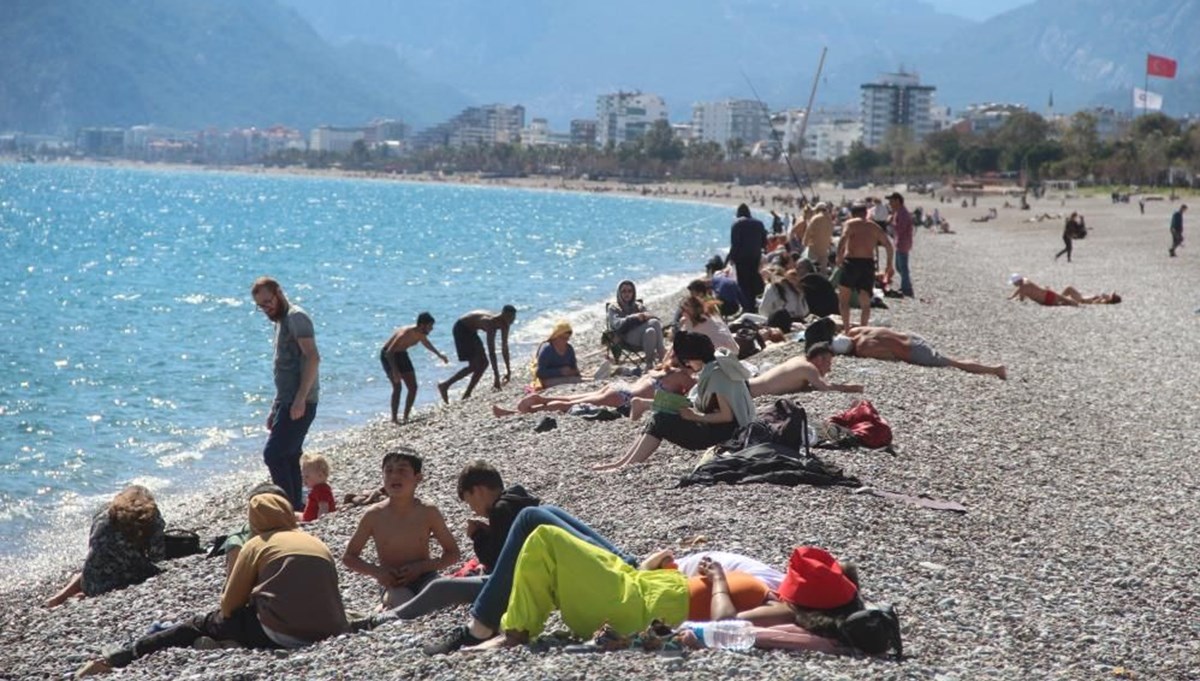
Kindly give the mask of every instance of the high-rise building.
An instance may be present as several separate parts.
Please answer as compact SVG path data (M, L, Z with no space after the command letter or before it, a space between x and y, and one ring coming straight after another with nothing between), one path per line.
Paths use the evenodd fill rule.
M525 108L520 105L510 106L498 104L483 106L469 107L448 121L423 131L414 138L414 146L419 149L443 146L455 147L488 144L507 143L512 144L520 141L522 130L525 126Z
M610 143L619 144L640 138L658 120L667 121L667 108L661 96L638 92L620 92L602 95L597 98L597 144L602 146Z
M726 150L731 140L738 140L747 150L758 142L772 137L766 106L756 100L736 99L728 99L723 101L698 103L693 105L692 124L694 139L704 142L715 142Z
M935 86L921 85L917 73L902 72L882 74L879 82L862 84L862 102L863 140L867 147L878 147L884 142L889 130L896 128L907 129L913 142L919 142L933 130L932 109Z
M597 134L597 121L592 119L573 119L570 123L570 140L572 145L595 147L596 146Z

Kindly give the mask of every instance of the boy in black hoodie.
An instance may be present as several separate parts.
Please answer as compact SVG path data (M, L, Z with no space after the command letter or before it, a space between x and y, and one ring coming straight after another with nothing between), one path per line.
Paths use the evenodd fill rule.
M540 504L539 499L528 494L522 486L516 485L505 488L500 474L493 466L482 460L476 460L465 467L459 474L457 489L458 496L477 516L486 517L487 522L475 519L468 520L466 532L473 543L476 556L486 572L490 573L498 557L515 517L522 509Z
M473 542L479 565L483 567L483 574L468 575L464 570L456 574L467 576L444 577L433 580L416 596L405 603L370 618L352 623L354 630L373 628L385 622L401 619L412 619L455 605L472 603L481 591L486 579L483 575L491 572L515 518L522 509L540 505L540 500L532 496L519 484L505 488L500 473L484 460L476 460L465 467L459 474L457 488L459 498L467 504L476 515L487 518L487 522L475 519L468 520L466 532Z

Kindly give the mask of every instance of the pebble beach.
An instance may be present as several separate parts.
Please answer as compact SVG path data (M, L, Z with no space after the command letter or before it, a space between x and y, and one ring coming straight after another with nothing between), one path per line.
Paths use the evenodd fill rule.
M514 356L514 383L494 394L485 381L471 399L425 410L402 428L380 419L340 434L327 449L336 497L378 486L381 455L398 445L415 449L426 461L418 497L441 508L465 555L471 551L463 529L471 513L455 496L455 478L462 465L481 457L542 500L568 509L628 551L641 555L700 539L696 549L736 550L782 568L795 545L816 544L858 565L867 601L893 603L901 615L904 661L807 653L702 651L670 656L640 652L580 655L523 648L428 658L420 649L466 619L466 606L325 641L298 651L170 650L139 660L112 678L572 679L576 678L1097 679L1200 679L1200 569L1195 556L1200 543L1200 431L1195 399L1200 392L1195 339L1200 320L1200 247L1187 242L1177 258L1168 258L1168 220L1177 203L1150 201L1143 216L1136 205L1051 194L1027 211L1002 208L1002 197L983 198L971 209L906 194L908 207L940 208L956 234L919 229L911 260L917 299L887 300L890 309L873 311L872 322L919 334L948 356L1006 364L1009 380L858 358L838 358L831 379L859 384L894 429L896 454L859 450L819 452L870 487L955 501L968 507L965 515L912 506L846 489L760 485L674 488L699 456L665 443L645 465L613 474L591 472L589 466L622 453L642 426L627 420L594 422L562 414L551 432L534 433L537 416L492 417L491 403L512 404L520 395L524 360ZM199 555L163 563L164 573L140 585L47 610L39 606L67 577L0 586L0 678L62 678L104 649L142 635L153 622L176 621L217 607L223 578L222 562ZM170 523L213 537L241 526L247 483L240 482ZM1057 290L1071 284L1087 294L1117 290L1123 304L1051 308L1008 300L1014 271ZM363 511L346 507L308 527L339 557ZM1027 222L1038 214L1084 213L1089 236L1075 244L1074 263L1052 259L1061 244L1062 219ZM341 568L341 586L347 609L368 613L377 602L374 581ZM815 421L848 408L854 395L805 393L795 397ZM772 347L748 361L763 366L803 352L801 343ZM598 350L598 329L574 337L580 355ZM995 206L1000 217L984 224L969 221ZM839 200L841 191L824 190L822 199Z

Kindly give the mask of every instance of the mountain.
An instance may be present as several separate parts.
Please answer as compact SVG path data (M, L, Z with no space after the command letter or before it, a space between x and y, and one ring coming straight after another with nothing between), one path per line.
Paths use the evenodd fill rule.
M674 120L687 120L694 102L729 97L752 98L751 84L772 107L803 105L807 97L823 46L830 47L819 103L858 106L860 85L900 66L920 67L920 56L937 47L939 37L967 30L974 22L935 11L930 5L916 0L696 0L679 1L609 0L599 3L529 0L501 3L484 0L442 0L426 3L397 3L390 0L284 0L333 43L356 38L394 48L408 66L436 80L453 84L480 102L524 103L531 116L547 116L562 128L571 117L594 117L596 95L621 89L638 89L663 95Z
M950 95L960 102L996 101L1025 103L1042 112L1053 90L1056 111L1069 111L1091 104L1105 104L1121 110L1131 110L1131 87L1143 87L1147 52L1175 58L1180 64L1178 80L1150 79L1150 90L1165 94L1167 112L1177 114L1200 111L1200 44L1190 35L1200 23L1200 3L1195 0L1144 0L1119 4L1110 0L1039 0L1033 4L1011 10L946 40L923 68L922 76L938 86L939 101Z
M936 101L957 109L969 103L993 101L1022 103L1042 112L1052 90L1058 112L1101 103L1128 110L1132 85L1142 86L1146 52L1176 57L1181 65L1178 81L1151 81L1151 90L1165 94L1168 112L1200 111L1200 43L1187 36L1200 22L1198 0L1143 0L1121 3L1110 0L1036 0L979 22L943 13L921 0L727 0L566 2L545 0L499 3L488 0L443 0L427 3L397 3L390 0L281 0L306 17L321 34L334 43L355 39L386 45L397 52L408 66L436 80L451 83L477 100L525 104L531 116L549 116L560 129L572 117L594 117L596 95L618 89L640 89L664 95L674 121L688 120L692 102L753 95L748 80L772 108L805 105L822 46L830 48L815 104L858 108L861 84L903 67L937 87Z
M184 129L281 124L303 128L321 124L357 125L376 117L400 118L417 125L431 124L455 112L469 101L464 95L406 68L393 51L350 43L335 48L319 36L298 14L272 0L127 0L97 3L91 0L8 0L0 27L0 63L10 65L0 83L0 129L68 134L79 126L153 124Z

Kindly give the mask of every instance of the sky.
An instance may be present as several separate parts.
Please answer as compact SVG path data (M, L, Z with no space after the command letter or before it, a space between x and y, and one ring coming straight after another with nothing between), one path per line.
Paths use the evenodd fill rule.
M981 21L1014 8L1026 5L1032 4L1033 0L925 0L931 5L943 13L952 14L975 20Z

